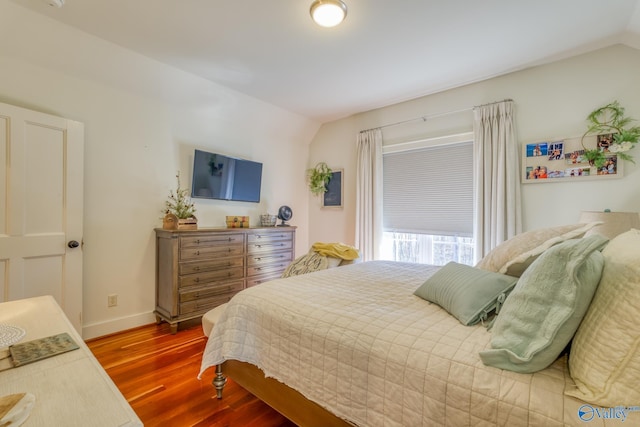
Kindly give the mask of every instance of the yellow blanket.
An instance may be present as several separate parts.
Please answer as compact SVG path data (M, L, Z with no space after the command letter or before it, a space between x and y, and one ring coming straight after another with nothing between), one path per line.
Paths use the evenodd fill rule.
M354 260L359 258L359 251L352 246L341 243L327 243L317 242L313 244L312 249L320 254L325 256L329 256L346 260Z

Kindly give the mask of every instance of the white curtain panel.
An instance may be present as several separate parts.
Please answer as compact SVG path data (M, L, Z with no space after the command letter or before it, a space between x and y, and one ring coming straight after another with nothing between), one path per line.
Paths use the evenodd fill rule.
M480 259L499 244L521 232L522 225L518 145L515 135L515 105L511 100L480 106L474 108L474 175L475 197L474 231L476 248L475 253L476 260Z
M383 202L382 189L383 185L382 146L382 129L373 129L360 132L357 141L357 177L356 230L356 246L360 251L360 260L365 261L379 259L380 245L382 238L382 224Z

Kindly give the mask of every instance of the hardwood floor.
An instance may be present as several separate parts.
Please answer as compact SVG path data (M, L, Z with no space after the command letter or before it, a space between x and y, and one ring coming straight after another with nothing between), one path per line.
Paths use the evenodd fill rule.
M180 427L187 426L242 427L246 426L263 427L291 427L295 425L281 415L230 380L225 387L223 399L218 400L211 382L215 371L210 369L198 380L201 356L207 340L199 323L181 328L176 335L170 335L169 324L150 325L116 334L87 341L88 346L146 426Z

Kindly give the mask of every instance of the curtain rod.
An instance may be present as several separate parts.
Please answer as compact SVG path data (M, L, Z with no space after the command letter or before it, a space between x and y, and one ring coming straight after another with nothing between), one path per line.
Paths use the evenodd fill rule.
M513 101L512 99L503 99L505 100L497 101L493 102L470 107L439 113L429 115L425 115L393 123L387 124L373 128L366 129L359 132L365 132L376 129L381 129L395 126L419 120L425 121L435 118L463 112L470 111L476 108L487 106L495 104L502 102Z

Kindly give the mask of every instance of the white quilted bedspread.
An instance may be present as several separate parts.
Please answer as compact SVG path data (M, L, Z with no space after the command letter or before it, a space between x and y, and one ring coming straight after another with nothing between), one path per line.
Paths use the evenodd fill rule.
M435 272L436 266L377 261L357 264L269 282L240 292L231 301L211 333L202 361L202 371L229 359L250 362L264 371L266 375L285 383L339 416L359 426L548 426L583 425L577 410L585 403L563 394L565 388L574 386L566 367L566 357L561 358L550 367L535 374L519 374L482 365L478 352L489 347L490 333L481 325L466 327L442 309L413 295L413 291ZM634 421L605 423L597 416L588 425L632 425Z

